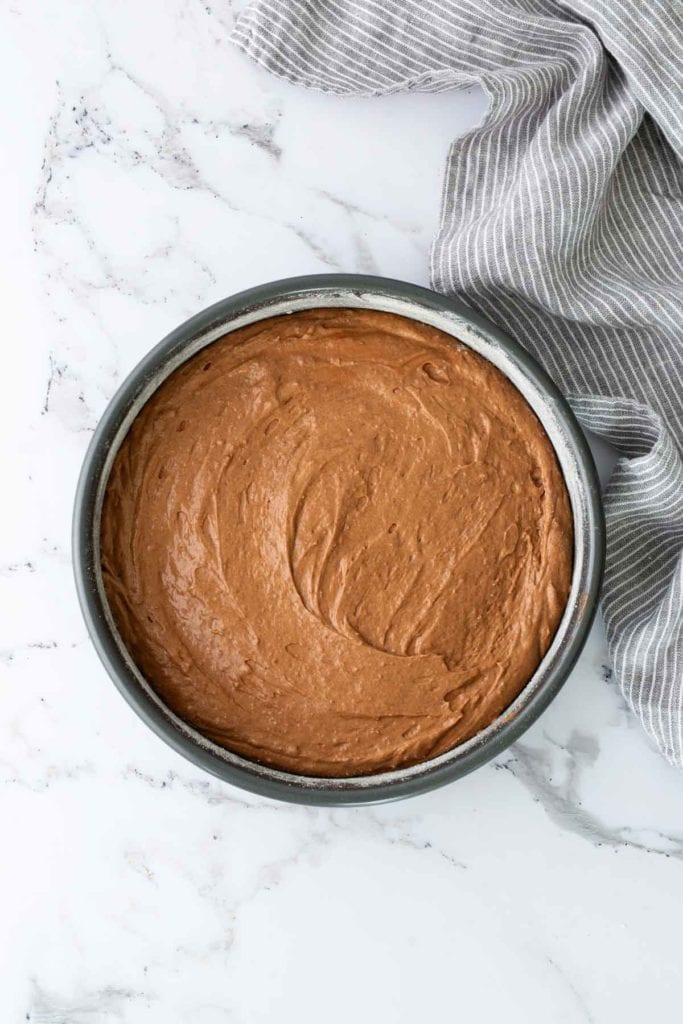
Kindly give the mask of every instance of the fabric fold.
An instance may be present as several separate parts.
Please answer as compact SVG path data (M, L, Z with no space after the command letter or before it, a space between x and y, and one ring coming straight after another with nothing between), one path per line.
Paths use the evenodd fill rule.
M247 55L277 75L304 86L343 95L380 95L407 90L440 92L480 83L490 102L482 123L452 144L446 170L441 221L430 257L433 288L458 297L513 335L535 355L568 396L583 424L615 446L621 455L605 495L608 542L603 604L611 661L624 696L668 761L683 767L683 164L683 7L663 0L300 0L256 0L238 17L232 39Z

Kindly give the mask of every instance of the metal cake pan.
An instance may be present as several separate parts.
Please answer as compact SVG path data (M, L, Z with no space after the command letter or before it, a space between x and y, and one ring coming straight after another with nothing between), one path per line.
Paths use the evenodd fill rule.
M265 284L220 301L180 325L147 354L119 388L103 414L87 452L77 488L73 526L73 557L76 586L87 628L101 660L121 694L153 731L194 764L223 780L260 795L303 804L344 805L378 802L414 795L448 783L480 767L516 740L541 714L565 682L585 642L596 609L604 561L605 529L599 482L588 443L567 402L547 374L521 345L455 300L412 284L370 276L336 274L293 278ZM411 767L363 777L336 779L301 776L271 768L238 756L207 739L167 708L135 666L119 636L106 601L100 570L99 527L104 492L113 460L133 420L156 389L178 366L224 334L263 318L309 308L336 307L380 309L423 322L452 335L495 364L523 394L542 423L554 447L569 492L574 522L574 567L570 597L555 638L535 674L511 706L486 729L448 753Z

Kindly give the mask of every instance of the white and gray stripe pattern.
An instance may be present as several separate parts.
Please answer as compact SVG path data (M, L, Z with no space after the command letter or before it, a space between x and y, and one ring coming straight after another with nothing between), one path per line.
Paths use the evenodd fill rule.
M622 455L606 492L608 547L603 606L613 667L625 696L653 740L672 763L683 766L683 252L683 8L677 0L258 0L239 16L233 38L243 51L273 72L299 84L335 93L377 95L412 89L437 93L479 81L490 99L488 114L477 128L452 145L448 161L441 223L431 256L434 288L459 296L524 343L564 389L583 424L613 444Z

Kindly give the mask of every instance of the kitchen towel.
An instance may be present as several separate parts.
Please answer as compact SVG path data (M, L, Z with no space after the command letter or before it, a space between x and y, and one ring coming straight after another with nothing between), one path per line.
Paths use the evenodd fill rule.
M609 441L621 455L605 495L608 542L602 603L612 664L625 698L668 760L683 767L683 35L683 6L676 0L256 0L238 17L232 38L246 54L276 74L298 84L338 94L376 96L407 90L442 92L480 83L489 98L488 112L478 127L452 144L447 165L440 225L431 256L432 285L482 312L530 349L562 388L584 426Z

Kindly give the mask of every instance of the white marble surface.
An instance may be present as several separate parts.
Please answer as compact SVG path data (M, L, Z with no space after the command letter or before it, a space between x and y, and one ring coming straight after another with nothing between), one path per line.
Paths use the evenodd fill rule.
M437 793L389 806L347 811L307 810L253 798L200 773L156 739L117 696L85 635L70 576L69 525L76 475L94 424L119 381L151 345L186 316L220 297L265 279L330 269L373 271L424 283L448 140L475 123L485 106L480 93L347 101L296 91L249 65L228 43L232 12L228 0L2 0L0 17L3 371L0 384L3 489L0 504L0 1022L44 1024L398 1024L432 1019L533 1024L678 1020L683 1012L680 929L683 900L683 778L651 751L609 676L599 627L560 697L522 741L491 765Z

